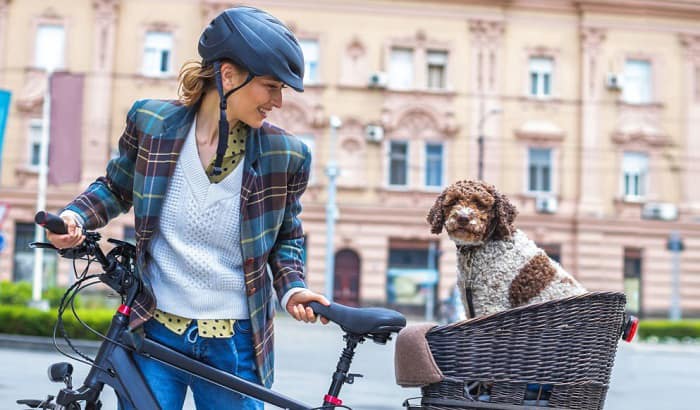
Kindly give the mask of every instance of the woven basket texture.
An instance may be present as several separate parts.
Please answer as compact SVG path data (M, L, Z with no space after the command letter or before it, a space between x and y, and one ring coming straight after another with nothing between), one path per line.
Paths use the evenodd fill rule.
M624 319L625 295L617 292L590 292L583 295L521 307L474 319L436 327L427 334L428 343L437 364L445 376L446 380L422 388L424 408L436 409L441 408L482 409L482 403L488 406L502 404L509 408L514 405L528 408L533 405L532 401L525 403L527 385L548 386L547 398L538 395L537 405L552 408L578 410L598 410L603 408L611 373ZM488 390L488 403L479 402L476 407L469 407L469 402L474 400L465 387L480 381ZM425 406L431 398L461 400L465 406Z

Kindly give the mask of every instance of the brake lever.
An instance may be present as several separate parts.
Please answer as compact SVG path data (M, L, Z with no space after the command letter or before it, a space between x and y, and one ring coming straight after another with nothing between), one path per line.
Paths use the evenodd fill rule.
M58 250L60 250L50 243L42 242L30 242L29 247L33 249L39 248L46 249L50 249L58 251Z

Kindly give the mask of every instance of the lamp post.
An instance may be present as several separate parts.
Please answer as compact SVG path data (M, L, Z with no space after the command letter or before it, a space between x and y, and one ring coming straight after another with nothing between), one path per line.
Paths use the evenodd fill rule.
M483 130L484 124L487 118L492 115L500 114L503 110L499 108L494 108L483 114L478 123L478 179L483 181L484 161L484 134Z
M671 271L672 285L671 300L669 312L669 318L673 321L677 321L681 319L682 315L680 297L680 254L684 249L684 245L679 231L674 230L670 233L667 244L667 248L672 254L672 267Z
M334 286L334 277L335 253L334 240L335 222L337 210L335 201L336 193L336 179L339 171L335 160L335 148L337 136L337 130L343 125L341 120L338 116L332 115L329 122L330 126L331 136L329 143L329 153L328 162L326 168L326 174L329 178L326 211L327 240L326 253L326 296L329 301L333 302Z
M44 98L42 112L42 131L40 147L38 185L36 211L44 211L46 207L46 198L48 167L48 154L50 138L51 88L51 80L53 73L53 67L49 67L46 71L46 83L44 93ZM34 249L34 258L31 305L42 310L48 310L49 306L47 300L42 300L43 280L43 272L44 250L39 247ZM35 231L34 242L44 242L44 228L36 224Z

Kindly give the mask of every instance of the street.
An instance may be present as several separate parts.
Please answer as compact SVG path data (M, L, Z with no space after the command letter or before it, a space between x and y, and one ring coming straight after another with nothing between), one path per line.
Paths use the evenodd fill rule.
M696 395L700 387L700 346L666 346L635 343L631 345L621 343L618 353L605 409L611 410L696 410L698 406ZM286 316L276 320L276 375L275 390L307 403L319 405L330 383L330 377L343 346L340 329L335 325L310 325L294 322ZM354 384L345 386L340 396L345 404L355 409L376 410L399 409L404 399L419 396L419 389L403 389L395 384L393 365L393 344L379 345L367 341L357 349L351 372L364 374L364 378L357 378ZM50 363L64 360L59 354L45 351L31 351L5 348L0 350L0 362L3 370L0 374L0 409L19 409L14 403L17 398L38 398L57 393L60 385L49 382L46 376L46 368ZM114 393L109 390L103 395L104 409L116 409ZM87 372L86 366L77 364L73 382L77 385ZM189 395L184 409L195 409Z

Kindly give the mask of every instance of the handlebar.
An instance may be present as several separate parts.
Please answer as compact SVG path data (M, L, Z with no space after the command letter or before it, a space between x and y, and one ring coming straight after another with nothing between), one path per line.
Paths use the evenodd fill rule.
M93 258L103 267L105 273L98 275L100 280L118 293L125 299L125 302L129 307L142 287L141 279L131 266L135 258L135 247L129 243L114 239L108 239L108 242L118 245L105 255L99 244L101 237L100 233L84 230L85 240L77 247L65 249L58 249L48 243L34 242L29 245L34 248L40 247L56 250L61 256L71 259L79 259L84 257ZM64 220L57 215L41 211L35 215L35 222L39 225L56 234L67 234L67 228Z
M67 227L65 223L62 218L57 215L53 214L43 211L39 211L35 216L34 221L39 225L45 228L51 232L57 234L64 234L68 233Z

